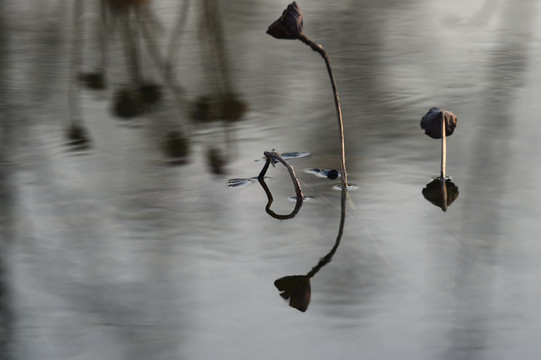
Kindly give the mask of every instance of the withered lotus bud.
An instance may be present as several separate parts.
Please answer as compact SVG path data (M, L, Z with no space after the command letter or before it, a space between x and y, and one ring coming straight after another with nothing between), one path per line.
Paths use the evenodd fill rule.
M457 118L455 114L450 111L434 107L433 106L422 118L420 123L421 127L429 137L436 139L441 139L442 135L442 116L443 114L445 125L445 132L446 136L451 136L457 124Z
M286 8L280 18L270 25L266 33L278 39L299 39L299 38L303 31L303 17L300 9L294 0L287 8Z

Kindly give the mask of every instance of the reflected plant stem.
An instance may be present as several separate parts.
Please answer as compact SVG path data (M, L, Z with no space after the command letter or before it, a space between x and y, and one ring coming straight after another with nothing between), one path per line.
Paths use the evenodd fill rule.
M448 203L447 186L447 182L444 177L442 177L441 182L441 191L443 202L443 203L442 209L445 213L448 207Z
M323 257L319 261L315 267L306 275L308 278L312 278L320 269L331 261L340 244L343 233L345 223L346 211L347 188L342 186L341 195L341 214L338 232L333 248Z
M446 127L445 118L442 110L441 115L441 133L442 131L441 138L441 171L440 176L442 181L445 183L446 175Z
M84 6L82 0L74 0L72 25L73 33L71 45L71 57L69 73L68 88L68 117L67 126L81 125L82 119L80 104L80 90L77 83L78 73L81 67L82 60L83 38L83 16Z
M123 21L124 48L125 52L126 64L129 71L130 71L132 80L136 86L141 86L142 82L140 72L140 67L138 50L137 45L137 37L131 27L130 22L130 17L128 12L126 15L122 17Z
M173 69L176 62L179 47L180 47L181 38L187 19L188 12L191 1L189 0L184 0L182 4L183 5L179 5L179 11L178 18L175 24L168 46L168 51L166 60L165 64L167 73L169 77L174 78L174 71Z
M258 180L260 184L263 188L267 196L268 200L267 204L265 209L268 214L273 217L280 220L290 219L294 217L299 211L302 206L304 198L300 184L298 179L293 169L288 162L283 159L278 153L265 151L264 154L266 158L266 162L263 168L258 176ZM290 214L286 215L281 215L277 214L270 209L270 207L273 201L273 197L264 180L265 175L272 160L272 159L276 160L282 163L287 169L293 182L296 194L296 204L294 210Z
M342 115L338 92L335 79L332 70L331 66L330 61L326 52L321 45L314 42L309 39L302 33L299 36L299 40L306 44L314 51L320 54L323 58L325 62L331 83L334 97L336 113L337 113L337 118L339 137L341 149L340 150L340 159L341 173L342 187L347 189L348 185L346 166L345 157L345 151L344 136Z
M342 238L345 221L346 211L347 188L342 186L341 197L341 217L337 236L333 247L325 256L321 258L314 268L304 276L300 275L291 275L280 278L275 281L274 284L279 291L281 297L289 301L289 306L293 307L302 312L306 311L309 305L311 298L311 289L310 280L320 269L331 261L339 246Z
M162 58L160 49L145 21L141 17L141 15L138 11L136 14L138 22L143 38L147 44L148 50L157 68L159 73L162 77L165 85L171 91L178 113L181 118L188 119L188 117L185 113L186 106L184 106L185 102L183 95L184 94L183 90L179 85L175 83L173 78L169 74L165 62ZM186 130L186 136L189 136L190 130L189 121L183 121L183 126Z
M217 77L221 78L218 83L224 87L220 89L219 94L223 93L230 94L234 92L233 90L231 78L229 70L229 61L225 46L224 32L218 6L216 0L202 0L203 11L202 15L206 30L206 37L214 42L210 46L209 51L215 59L215 64Z
M100 17L97 19L97 25L98 39L100 51L100 59L99 70L103 75L104 80L106 81L107 66L108 62L108 47L107 36L110 31L108 18L105 0L100 0L99 4Z

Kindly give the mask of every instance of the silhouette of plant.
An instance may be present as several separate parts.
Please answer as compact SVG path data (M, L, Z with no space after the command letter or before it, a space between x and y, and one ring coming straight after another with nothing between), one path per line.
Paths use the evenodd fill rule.
M457 119L456 115L449 111L433 107L421 118L421 128L425 130L425 134L434 139L442 139L441 144L441 166L440 179L445 182L446 176L446 137L452 135L457 123Z
M299 40L308 46L314 51L320 54L324 59L330 79L333 92L337 117L338 129L341 149L340 150L340 158L342 187L347 188L348 185L345 158L345 153L344 136L342 115L340 103L335 80L328 55L321 45L310 40L303 32L303 17L300 9L294 0L284 11L280 18L271 24L266 33L278 39Z

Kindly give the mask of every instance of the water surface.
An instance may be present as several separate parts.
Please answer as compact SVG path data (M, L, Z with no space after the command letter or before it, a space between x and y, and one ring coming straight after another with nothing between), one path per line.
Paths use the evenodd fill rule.
M96 91L69 83L73 72L73 2L51 1L36 7L33 1L0 1L0 85L1 119L0 173L2 356L7 359L260 359L291 358L316 359L529 359L539 352L541 253L539 238L540 194L535 180L539 175L539 141L541 33L537 1L300 1L307 36L323 45L331 58L343 107L349 181L359 188L349 193L343 239L332 260L311 279L311 303L304 313L288 306L272 283L285 275L306 275L334 245L340 219L340 192L332 188L339 183L308 173L304 169L337 169L339 148L332 94L322 58L298 41L277 40L265 34L267 26L277 18L288 3L280 1L192 1L178 49L171 83L183 89L177 101L144 41L140 39L140 76L163 90L162 102L138 116L122 120L112 112L115 92L133 83L120 32L108 32L107 89ZM266 194L257 182L238 188L228 188L228 179L256 177L263 166L263 152L274 149L279 152L311 152L309 157L290 160L308 197L295 219L278 221L265 213ZM458 127L448 141L447 170L460 192L445 213L424 198L421 190L439 173L439 142L424 135L418 122L431 106L444 107L458 115ZM213 97L228 91L247 105L239 121L194 123L190 116L202 96ZM81 69L89 73L99 67L101 57L95 24L101 19L94 4L85 3ZM294 207L294 190L286 170L279 164L267 172L275 212L289 213ZM158 47L164 52L178 14L178 1L156 0L150 6L161 26L151 25ZM171 131L189 132L189 156L174 162L163 143ZM84 149L68 145L64 132L73 124L83 124L91 141ZM207 164L210 149L224 158L216 169Z

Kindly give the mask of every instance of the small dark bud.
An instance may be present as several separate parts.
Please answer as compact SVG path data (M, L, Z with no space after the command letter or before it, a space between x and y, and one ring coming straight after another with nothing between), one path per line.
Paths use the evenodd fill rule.
M303 31L303 17L300 9L294 0L287 8L283 13L280 18L270 25L266 33L278 39L299 39L299 38Z
M339 174L337 170L331 169L333 170L329 170L327 174L327 178L330 180L334 180L337 179Z
M445 126L445 130L446 136L451 136L457 124L457 118L455 114L449 111L442 109L433 107L422 117L420 125L422 129L425 130L425 134L435 139L441 139L442 135L442 115L444 118Z

